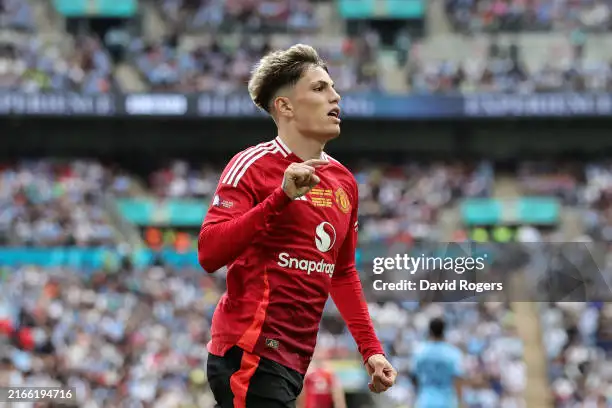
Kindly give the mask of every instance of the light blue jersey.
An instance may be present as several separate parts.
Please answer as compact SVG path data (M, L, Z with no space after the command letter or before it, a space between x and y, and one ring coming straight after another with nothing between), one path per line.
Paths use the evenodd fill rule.
M416 376L418 385L417 398L415 408L455 408L459 406L455 389L454 382L457 377L463 376L462 354L460 350L444 342L427 342L415 353L413 363L413 374Z

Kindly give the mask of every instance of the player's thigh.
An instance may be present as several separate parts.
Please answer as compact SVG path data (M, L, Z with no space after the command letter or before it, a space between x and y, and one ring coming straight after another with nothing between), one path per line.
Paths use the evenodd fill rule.
M296 408L296 400L288 401L281 401L277 399L260 397L256 395L249 394L246 400L246 404L245 408Z
M240 369L242 353L238 348L232 348L222 357L209 354L207 365L207 373L208 383L217 404L214 408L234 408L234 393L231 384L231 379L233 375L237 373Z
M295 408L296 402L303 385L303 376L296 372L268 359L255 357L234 346L222 357L209 354L207 366L208 383L215 399L218 408Z
M254 374L250 380L246 399L247 403L251 401L255 404L259 404L267 401L270 407L287 408L295 407L295 402L301 392L303 385L304 376L297 372L268 359L262 357Z

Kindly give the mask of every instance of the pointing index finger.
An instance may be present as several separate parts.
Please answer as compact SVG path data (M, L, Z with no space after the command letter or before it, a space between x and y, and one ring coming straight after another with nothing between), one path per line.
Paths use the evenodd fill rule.
M329 164L329 161L320 159L309 159L311 160L304 161L302 164L314 167L317 167Z

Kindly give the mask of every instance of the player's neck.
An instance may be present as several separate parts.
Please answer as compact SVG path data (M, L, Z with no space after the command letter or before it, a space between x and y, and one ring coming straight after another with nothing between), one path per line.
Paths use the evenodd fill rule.
M312 159L320 159L324 148L325 144L315 139L304 136L298 133L290 132L279 132L279 137L292 153L304 161Z

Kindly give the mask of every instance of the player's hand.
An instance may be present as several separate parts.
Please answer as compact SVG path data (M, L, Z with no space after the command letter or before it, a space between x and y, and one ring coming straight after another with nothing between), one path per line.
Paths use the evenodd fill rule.
M282 185L283 191L292 199L298 198L306 194L315 186L320 182L320 178L315 174L316 168L326 165L330 162L324 160L316 159L312 159L301 163L293 163L286 168Z
M397 376L397 372L382 354L377 354L370 357L369 358L366 364L366 368L371 380L368 385L371 392L378 393L384 392L394 385Z

